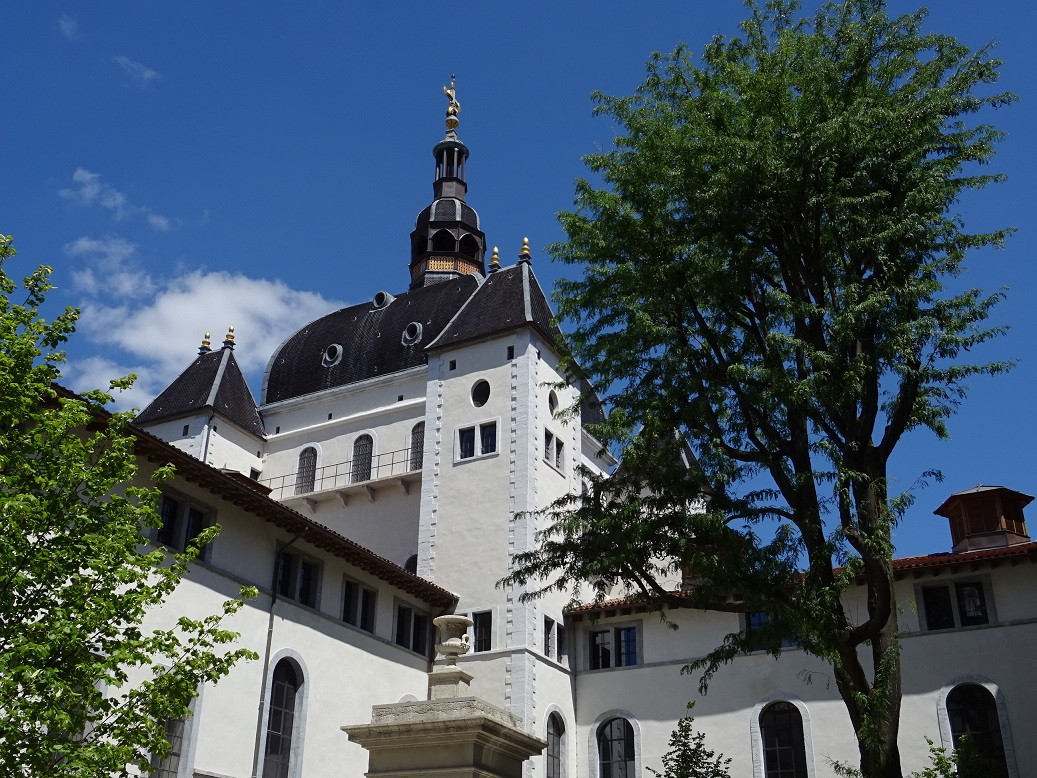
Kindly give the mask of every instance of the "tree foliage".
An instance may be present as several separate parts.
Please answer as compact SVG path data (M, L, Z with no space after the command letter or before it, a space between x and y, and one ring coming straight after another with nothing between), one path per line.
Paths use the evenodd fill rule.
M669 741L669 751L662 756L663 772L658 771L650 767L647 769L657 778L731 778L728 769L731 759L718 755L706 746L704 733L696 731L693 726L694 718L689 714L680 719Z
M198 620L180 617L169 629L145 630L142 620L171 594L202 546L215 536L216 528L205 531L184 554L147 549L145 532L159 523L155 508L157 490L131 485L137 471L128 414L110 414L102 407L112 398L96 391L77 398L52 384L65 357L60 348L73 331L78 312L70 308L49 322L39 312L49 288L50 268L40 267L19 287L3 269L15 253L9 236L0 236L0 465L0 709L0 775L75 776L126 775L131 766L147 771L149 755L168 753L164 721L185 716L200 683L214 682L253 652L229 646L238 635L221 627L222 618L238 609L242 601L226 602L222 613Z
M923 31L924 11L890 19L881 0L826 3L811 17L800 17L798 3L775 0L763 6L749 1L740 36L712 40L697 65L685 47L650 59L645 80L632 97L595 96L598 111L619 126L613 149L584 159L597 182L577 180L575 210L560 217L569 239L553 255L580 270L578 279L560 282L555 297L560 315L571 323L569 368L595 381L613 412L599 435L624 449L622 465L611 479L596 479L590 496L565 498L552 507L540 549L522 558L513 579L558 589L619 580L654 602L776 614L761 634L734 633L700 663L704 684L722 664L762 641L777 655L786 636L830 664L860 742L865 775L900 776L896 740L900 701L900 668L890 532L911 498L887 492L887 462L904 435L921 427L945 437L946 425L974 375L1001 373L1009 364L969 361L969 352L1001 331L983 324L1002 294L954 288L968 251L1003 244L1009 229L971 233L955 209L960 196L1000 178L984 169L1001 134L975 114L1010 103L1012 95L992 90L1000 65L988 48L972 51L951 37ZM866 586L867 613L845 612L840 597L854 580ZM661 583L677 575L690 584L677 595Z

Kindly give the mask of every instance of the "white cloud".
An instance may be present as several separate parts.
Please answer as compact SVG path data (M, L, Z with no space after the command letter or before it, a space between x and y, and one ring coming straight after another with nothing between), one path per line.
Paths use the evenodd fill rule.
M133 408L144 409L164 386L161 379L150 371L146 365L127 366L101 356L94 356L72 361L62 366L60 383L77 392L100 389L108 392L110 380L126 376L132 373L139 377L128 390L113 393L114 407L119 410L128 410Z
M119 407L143 407L193 361L204 333L210 331L213 348L219 348L230 324L235 326L236 359L257 393L267 360L283 339L307 322L343 305L318 294L291 289L281 281L251 278L239 273L195 271L162 280L139 269L133 244L116 236L98 239L83 237L65 247L66 254L83 260L83 267L76 269L77 290L84 296L78 334L107 356L93 356L65 370L67 381L74 381L73 389L106 387L108 378L134 372L140 377L136 386L118 400Z
M112 58L114 62L119 65L126 75L132 80L142 86L147 86L152 82L160 78L160 74L152 69L123 55Z
M99 238L84 236L64 246L65 254L82 262L72 272L77 291L88 296L94 296L102 293L118 295L124 297L138 297L150 294L154 291L154 285L151 278L140 266L135 256L137 245L118 236Z
M79 38L78 24L76 20L67 15L63 15L58 20L59 30L63 36L70 40L75 40Z
M73 182L75 186L59 190L59 195L63 198L84 206L97 206L110 211L116 220L122 220L132 216L142 215L153 229L160 231L168 231L172 225L171 218L153 213L150 208L132 203L123 193L101 180L100 174L78 167L73 174Z

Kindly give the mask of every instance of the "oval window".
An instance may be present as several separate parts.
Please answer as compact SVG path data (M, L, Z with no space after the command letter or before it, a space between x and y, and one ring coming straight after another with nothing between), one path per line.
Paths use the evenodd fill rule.
M419 322L411 322L406 327L403 333L402 339L403 345L411 345L417 343L421 338L423 330L422 324Z
M325 350L322 357L322 365L326 367L334 366L340 362L344 352L342 345L336 343L328 346Z
M557 410L558 404L558 400L556 392L552 389L549 394L548 401L549 409L552 416Z
M485 380L479 380L474 385L471 392L472 402L475 407L482 407L488 401L490 394L490 384Z

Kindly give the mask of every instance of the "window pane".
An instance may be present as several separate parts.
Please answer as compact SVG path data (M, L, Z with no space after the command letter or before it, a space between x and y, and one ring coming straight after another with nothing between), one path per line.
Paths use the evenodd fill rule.
M492 649L492 613L488 611L473 614L474 628L474 645L473 649L475 652L488 651Z
M397 609L396 634L395 642L401 646L410 648L411 643L412 609L408 607L400 605Z
M546 778L562 778L562 748L565 731L563 722L558 714L553 713L548 717L546 760Z
M355 626L358 625L358 609L359 587L355 582L350 581L346 581L344 588L343 620L347 623Z
M955 747L961 746L963 738L968 737L973 754L968 759L969 774L988 776L992 778L1006 778L1008 774L999 720L993 695L984 687L977 684L965 684L955 687L947 697L947 710Z
M936 587L923 587L922 591L927 629L932 630L951 628L955 626L949 589L946 585Z
M616 662L617 667L629 666L637 664L637 631L635 627L625 627L616 630L616 649L617 653Z
M983 585L979 582L970 582L966 583L959 583L955 586L960 617L962 626L968 626L988 623L988 616Z
M769 704L760 714L760 725L764 756L765 778L807 778L805 746L803 734L802 719L798 710L793 704L783 701Z
M167 496L163 495L160 502L159 511L161 521L161 525L158 531L157 538L158 542L167 545L173 545L175 541L176 520L179 509L179 503L175 500Z
M411 435L410 470L412 471L421 469L423 460L423 450L425 425L422 421L413 428Z
M543 650L546 657L553 657L553 636L555 623L552 619L545 617L544 622L544 646Z
M296 483L295 494L302 494L314 491L317 455L316 448L308 447L301 452L299 456L298 470L296 478Z
M375 591L364 588L361 593L361 607L360 622L359 626L364 630L370 632L374 632L374 624L376 595Z
M370 435L361 435L355 440L353 448L353 458L351 466L351 481L355 483L370 480L371 476L372 457L373 449L373 440Z
M415 614L413 621L413 631L411 647L413 651L423 654L427 653L428 623L428 617L423 614Z
M610 630L590 632L591 656L591 669L606 669L612 667L611 634Z
M200 533L204 528L205 523L204 516L201 511L191 506L188 511L185 545L192 542Z
M263 778L288 778L295 710L295 705L299 682L295 672L288 660L281 660L275 668L271 688L271 702L268 721Z
M459 454L459 459L472 458L475 454L475 432L474 428L460 429L458 434Z
M599 775L603 778L626 778L633 775L635 758L633 729L628 721L617 717L603 724L598 733L599 767Z
M480 450L482 454L487 454L496 452L497 447L496 442L496 434L497 430L495 422L491 424L484 424L480 426L481 438L481 448Z
M300 560L299 567L299 584L297 600L302 604L312 607L316 607L316 599L318 571L316 564L304 560Z

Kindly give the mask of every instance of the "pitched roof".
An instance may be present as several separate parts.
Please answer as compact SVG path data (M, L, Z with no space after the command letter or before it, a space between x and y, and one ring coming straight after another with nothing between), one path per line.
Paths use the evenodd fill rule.
M525 326L531 326L552 344L560 335L547 299L534 274L529 262L520 262L513 266L490 273L439 336L427 346L429 350L444 348L487 337Z
M467 275L404 292L379 307L372 302L347 307L311 322L287 339L273 354L267 368L262 400L265 405L397 372L428 363L425 349L439 334L479 286L478 277ZM405 338L404 333L410 323L421 324L420 338ZM332 344L341 345L341 356L336 360L323 358Z
M200 354L191 365L146 407L136 418L136 423L149 423L173 418L206 409L212 409L246 431L260 437L264 436L264 429L253 398L231 348L226 347Z

